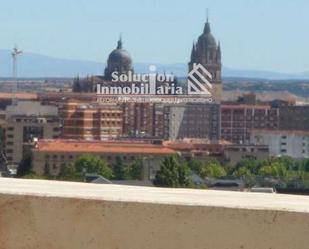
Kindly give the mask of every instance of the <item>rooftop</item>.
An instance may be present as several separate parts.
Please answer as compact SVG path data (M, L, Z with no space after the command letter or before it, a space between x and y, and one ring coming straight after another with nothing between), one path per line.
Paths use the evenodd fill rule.
M36 93L28 93L18 92L20 93L16 93L15 96L17 99L24 100L34 100L38 99L38 97ZM10 93L1 92L0 95L0 99L10 99L12 98L12 94Z
M46 152L61 152L84 153L110 153L115 154L119 153L134 154L150 154L167 155L176 153L176 151L172 149L165 147L161 145L156 145L144 142L126 141L91 141L69 140L40 140L37 144L35 151Z

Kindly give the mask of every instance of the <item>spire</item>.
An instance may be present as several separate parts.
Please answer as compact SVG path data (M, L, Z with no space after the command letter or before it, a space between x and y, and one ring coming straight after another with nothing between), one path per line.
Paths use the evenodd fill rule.
M205 24L203 33L206 34L210 33L211 31L209 21L209 10L207 7L206 12L206 23Z
M210 25L207 17L207 20L205 24L203 33L206 34L210 33L211 32Z
M117 49L122 49L122 38L121 33L117 44Z
M193 44L191 52L191 60L192 62L195 58L196 52L196 45L194 41L193 40Z

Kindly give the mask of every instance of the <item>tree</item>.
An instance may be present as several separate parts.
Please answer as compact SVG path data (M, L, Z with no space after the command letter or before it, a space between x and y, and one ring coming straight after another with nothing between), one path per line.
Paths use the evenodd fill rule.
M201 170L203 166L203 165L202 161L193 159L191 159L188 163L189 168L194 172L198 174L200 174Z
M174 156L167 157L163 160L161 164L160 169L157 173L154 182L155 186L170 187L188 187L192 186L191 173L191 171L189 167L186 163L182 164L179 162L179 158L177 156L173 155Z
M246 167L241 167L239 168L233 172L233 175L237 177L242 177L246 178L250 177L249 178L253 177L253 175L250 170Z
M126 170L121 156L117 156L115 159L115 164L114 162L113 167L114 179L119 180L125 180L127 178L126 174Z
M83 180L83 176L79 173L77 173L75 168L74 165L71 164L67 166L62 165L60 169L60 172L58 178L59 180L72 181L81 181Z
M264 162L259 161L250 159L243 159L237 163L234 168L233 173L239 169L241 168L245 168L253 175L254 175L258 174L259 168Z
M137 158L127 167L126 171L126 178L133 180L142 180L143 178L142 174L143 172L143 159L141 158Z
M276 161L274 161L269 164L270 165L266 165L260 168L259 173L259 175L264 176L269 176L277 178L280 177L285 177L287 174L287 170L283 164Z
M87 173L91 173L100 175L108 179L112 179L113 175L112 169L108 166L106 162L99 157L98 156L90 155L81 155L83 156L78 157L74 163L74 167L76 172L80 175L86 172Z
M225 176L227 174L225 170L217 160L212 160L212 161L205 163L201 169L200 174L200 176L204 178L207 177L219 178Z
M32 164L32 155L30 154L28 154L24 156L17 169L17 176L22 177L20 176L24 176L30 174L31 174Z

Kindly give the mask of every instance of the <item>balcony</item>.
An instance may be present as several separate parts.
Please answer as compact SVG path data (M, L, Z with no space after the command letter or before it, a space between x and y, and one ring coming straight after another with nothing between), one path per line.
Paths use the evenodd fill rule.
M85 249L164 249L203 249L207 248L212 249L307 249L309 242L309 197L273 194L202 190L172 189L110 185L103 185L35 180L24 180L0 178L0 204L1 208L0 221L0 248L7 249L30 249L34 248L55 249Z

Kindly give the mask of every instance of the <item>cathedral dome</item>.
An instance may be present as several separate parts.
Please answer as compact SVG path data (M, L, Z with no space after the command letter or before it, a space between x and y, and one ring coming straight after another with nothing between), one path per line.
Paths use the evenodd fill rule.
M121 38L120 38L117 45L117 48L112 51L109 56L107 62L107 66L105 70L105 77L110 80L111 75L113 72L117 72L121 74L123 73L127 73L132 70L132 60L130 55L126 50L122 48L122 42Z
M129 54L126 50L116 48L118 49L113 50L110 54L108 58L108 64L111 64L118 65L121 67L131 67L132 61L132 60Z
M119 68L119 69L124 68L131 68L132 62L131 56L129 54L126 50L122 48L122 42L121 38L120 38L117 45L117 48L113 50L110 54L108 58L108 65L113 65Z

